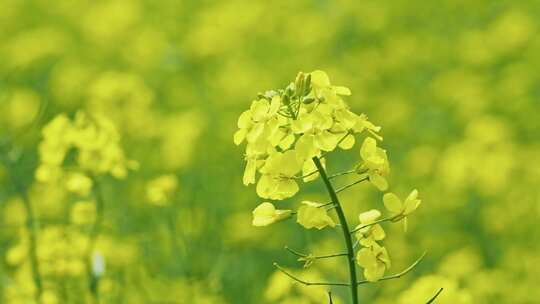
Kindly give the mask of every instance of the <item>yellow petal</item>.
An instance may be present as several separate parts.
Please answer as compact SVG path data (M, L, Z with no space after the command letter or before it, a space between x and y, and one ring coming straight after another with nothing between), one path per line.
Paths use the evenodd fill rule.
M403 205L400 199L393 193L386 193L383 197L383 201L385 208L391 212L397 213L401 213L403 210Z
M316 71L311 72L311 83L315 86L322 88L330 86L330 81L328 76L324 71L318 70L314 70Z
M240 145L244 140L247 134L247 130L245 129L240 129L236 131L234 135L234 141L235 145Z
M386 191L388 188L388 183L385 178L379 175L374 173L370 173L369 176L369 181L377 188L381 191Z
M378 241L383 240L386 236L385 232L381 225L377 225L379 224L373 226L371 232L373 236L374 239Z
M344 139L344 141L343 139L339 145L340 148L344 150L348 150L354 147L356 140L354 135L350 134Z
M327 212L323 207L319 208L320 204L315 203L307 201L302 202L302 206L298 209L297 220L298 223L307 229L316 228L320 230L328 226L335 227L335 224L332 219L328 216Z
M349 88L342 86L334 86L334 92L335 90L336 94L341 95L350 96L351 94L351 90Z
M368 211L367 211L360 214L359 216L359 220L361 224L369 224L375 221L381 216L381 212L375 209L373 209Z
M372 156L375 155L377 146L376 140L370 137L366 137L368 138L365 138L360 150L360 154L362 159L366 161Z
M264 202L254 209L252 213L253 214L253 218L252 222L253 226L261 227L262 226L267 226L271 224L285 219L291 216L292 212L291 210L276 210L274 205L268 202Z

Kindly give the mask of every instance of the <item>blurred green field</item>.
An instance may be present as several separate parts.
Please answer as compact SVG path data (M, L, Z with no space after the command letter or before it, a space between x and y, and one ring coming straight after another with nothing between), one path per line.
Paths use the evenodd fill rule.
M41 303L191 303L195 304L246 303L327 303L326 290L331 290L336 303L350 303L346 288L301 287L274 270L273 261L299 271L303 266L282 248L286 245L307 252L330 253L343 247L341 236L334 228L315 233L289 221L263 228L251 227L251 211L261 202L253 187L243 187L244 150L232 144L238 118L259 92L286 86L301 71L326 70L334 83L350 87L353 95L345 99L356 113L366 113L382 130L392 167L391 190L403 196L418 187L423 201L404 234L399 224L385 228L393 236L384 242L394 261L390 273L403 269L427 250L426 259L402 279L359 286L361 303L424 303L440 286L445 289L435 303L540 303L540 231L537 226L540 213L540 2L531 0L509 1L321 1L217 1L131 0L91 1L0 0L0 303L36 303L37 287L31 270L33 261L25 195L34 211L37 237L36 260L41 271ZM85 112L111 121L118 130L118 145L124 149L126 171L116 167L96 180L104 205L100 230L93 241L100 265L88 265L87 248L93 237L96 193L67 191L70 186L40 182L38 148L44 137L43 127L63 112L71 119ZM359 212L381 205L381 193L366 184L344 193L345 208L353 221ZM304 271L306 276L338 281L347 280L347 268L337 261L324 261ZM289 205L306 197L328 200L320 181L307 185ZM354 152L329 156L332 166L344 168L358 157ZM89 278L88 268L101 266L100 279Z

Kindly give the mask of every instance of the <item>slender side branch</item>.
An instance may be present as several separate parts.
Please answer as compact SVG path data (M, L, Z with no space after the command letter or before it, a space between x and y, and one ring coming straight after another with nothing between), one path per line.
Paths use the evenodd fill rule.
M353 186L369 179L370 178L366 176L350 184L344 186L334 191L337 193L339 193Z
M299 257L306 257L309 255L302 253L301 253L287 246L283 247L288 251L294 255L295 255Z
M280 271L292 279L304 285L309 286L317 286L315 285L322 286L350 286L350 284L346 283L341 283L321 282L309 282L301 279L295 276L287 271L277 263L273 263L274 266Z
M325 207L331 205L332 205L335 203L332 201L325 203L317 207L320 208Z
M349 230L348 224L338 198L337 193L334 189L319 158L314 156L312 159L319 172L320 175L326 187L331 200L336 206L335 209L339 219L345 241L346 246L347 250L349 271L350 278L351 294L352 304L358 304L358 296L356 267L354 257L354 251L352 239Z
M331 179L342 176L350 174L355 173L358 171L354 169L351 170L346 171L342 172L341 172L328 176L329 179Z
M436 298L442 293L443 289L444 288L440 288L436 294L427 302L425 303L428 304L433 303Z
M299 257L303 258L320 259L331 258L335 257L346 256L349 254L347 253L340 253L324 255L316 255L316 256L302 253L295 250L286 246L285 245L285 249L295 255Z
M389 217L377 220L371 223L366 224L362 225L359 226L354 229L350 232L352 234L364 228L378 224L389 221L392 221L395 217L393 216L391 217Z
M321 255L317 256L313 256L312 258L317 259L321 259L337 257L344 256L348 256L348 253L337 253L335 254Z
M383 277L377 281L382 281L400 278L408 273L418 265L422 260L425 256L427 252L424 252L415 262L408 267L402 271L396 274L391 275ZM366 280L361 280L363 281L358 281L358 285L369 283L374 283Z
M39 261L37 255L37 231L34 210L27 192L24 186L22 185L13 172L15 169L12 165L11 160L6 156L0 154L0 159L5 165L9 176L12 183L22 200L27 215L26 224L29 235L29 252L30 264L33 280L36 287L36 292L35 297L36 303L41 303L41 295L43 290L40 270L39 267Z
M296 176L293 178L297 179L301 179L306 178L315 174L318 173L318 170L314 170L316 171L313 171L304 175L300 176Z

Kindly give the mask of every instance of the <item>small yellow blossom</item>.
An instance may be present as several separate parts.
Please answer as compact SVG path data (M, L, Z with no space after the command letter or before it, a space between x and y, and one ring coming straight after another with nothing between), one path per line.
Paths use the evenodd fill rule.
M373 282L377 281L382 278L385 272L391 265L388 253L385 247L380 246L374 243L372 247L364 248L358 251L356 258L358 265L364 268L364 276L368 281Z
M373 245L373 242L383 240L386 236L386 235L381 225L378 224L370 225L378 219L381 215L380 211L374 209L364 212L359 215L359 219L360 223L357 228L363 227L356 232L356 237L362 246L368 247Z
M326 227L326 226L335 227L336 225L332 218L328 215L326 210L323 206L323 204L307 201L302 202L303 205L298 209L297 220L298 223L307 229L316 228L320 230Z
M258 227L267 226L276 222L284 220L288 218L292 215L292 210L282 210L276 209L274 205L268 202L264 202L257 207L253 210L253 216L252 225Z
M369 181L380 190L384 191L388 188L388 184L385 177L389 172L389 165L387 156L385 150L378 147L376 140L368 136L364 141L361 147L360 152L361 157L364 161L364 165L368 170Z
M407 229L407 216L413 212L418 208L422 201L416 197L418 197L418 192L415 188L408 196L404 203L393 193L386 193L383 197L383 201L386 209L395 214L395 221L403 219L404 226L405 232Z
M71 210L70 219L73 224L80 225L88 225L94 223L96 218L96 207L94 202L88 201L79 201L74 204Z
M178 180L176 176L171 174L167 174L156 178L147 183L146 191L146 195L149 202L154 205L163 206L169 204L172 196L178 187Z

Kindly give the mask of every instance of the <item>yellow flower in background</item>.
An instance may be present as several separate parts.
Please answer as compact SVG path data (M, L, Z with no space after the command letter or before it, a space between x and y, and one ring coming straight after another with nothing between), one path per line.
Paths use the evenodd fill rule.
M389 256L387 251L385 247L380 246L375 243L373 246L367 248L363 248L359 250L356 256L356 260L359 266L364 267L364 275L365 279L371 282L375 282L382 278L385 272L391 265Z
M268 202L262 203L253 210L253 216L252 225L258 227L267 226L276 222L284 220L289 218L292 214L292 210L280 210L276 209L274 205Z
M119 179L126 177L128 169L133 169L137 167L136 163L127 159L120 145L120 137L113 123L102 115L89 115L83 112L77 112L74 119L70 120L66 115L62 114L57 116L43 128L43 139L39 146L40 164L35 173L36 179L42 182L55 182L64 175L63 168L65 161L73 162L67 165L71 166L77 165L79 170L95 175L99 175L108 173ZM88 178L81 174L68 174L66 185L70 191L85 195L91 183ZM70 149L76 150L75 159L68 159Z
M84 196L88 195L92 189L93 183L92 179L84 174L80 173L67 173L65 179L65 186L68 191Z
M52 290L44 290L42 294L40 299L42 304L56 304L60 303L60 301L58 295Z
M0 114L1 126L4 122L7 124L6 128L17 130L27 126L35 119L39 112L41 99L39 95L33 90L26 88L18 88L13 90L11 94L7 94L6 101L0 94L0 103L2 103L2 110Z
M156 178L148 182L146 186L146 196L148 201L152 204L160 206L164 206L170 204L173 195L178 188L178 180L176 176L172 174L168 174Z
M78 225L86 225L93 224L96 219L96 206L94 202L90 201L79 201L74 203L71 209L70 218L71 223Z
M12 247L8 249L5 256L5 260L8 265L13 266L17 266L24 262L27 257L28 257L29 247L28 241L24 240L28 236L24 234L24 238L19 243Z
M279 271L275 271L275 272L271 274L268 280L267 286L263 296L265 300L270 301L276 301L288 295L290 291L293 286L292 282Z
M323 204L318 203L309 201L303 201L302 206L298 209L297 216L297 222L305 228L307 229L316 228L320 230L328 226L333 227L337 226L332 219L328 214Z

